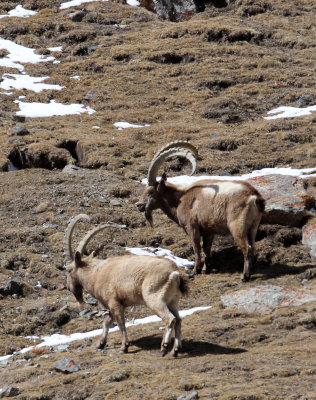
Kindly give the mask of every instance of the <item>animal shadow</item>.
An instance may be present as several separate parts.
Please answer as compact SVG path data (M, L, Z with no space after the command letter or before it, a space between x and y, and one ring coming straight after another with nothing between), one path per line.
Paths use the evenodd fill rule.
M237 354L242 353L247 351L244 349L238 348L234 348L223 346L202 341L196 341L192 339L188 340L183 340L181 353L185 357L196 357L205 355L210 354L216 355L225 354ZM131 341L132 345L140 348L143 350L160 350L160 348L162 337L157 335L148 336L142 337L136 340ZM170 349L173 347L171 342ZM138 352L138 350L130 352Z

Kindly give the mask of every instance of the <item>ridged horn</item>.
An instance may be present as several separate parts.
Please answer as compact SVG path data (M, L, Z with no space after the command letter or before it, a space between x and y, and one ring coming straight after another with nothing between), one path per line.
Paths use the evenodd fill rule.
M186 142L181 142L181 146L174 148L173 146L164 151L159 151L157 156L154 157L149 167L148 174L147 179L148 177L148 185L153 186L156 182L157 175L159 168L163 162L171 158L176 156L185 158L192 164L192 168L191 175L195 172L196 168L196 160L198 153L196 148L190 144ZM183 143L187 144L186 148L182 147Z
M91 239L100 231L110 227L114 227L118 229L125 229L126 227L126 225L120 225L112 223L113 224L106 224L96 227L88 232L83 239L82 239L77 247L76 252L80 252L81 255L83 255L85 251L86 247Z
M65 232L65 238L64 236L65 246L65 251L67 259L72 261L74 259L73 255L72 246L71 244L73 231L76 225L79 221L84 219L90 221L90 219L88 215L84 214L79 214L72 219L68 225L68 226Z
M178 148L187 149L191 151L194 154L197 159L198 155L198 151L196 147L190 143L186 141L180 140L175 140L177 141L170 142L168 143L157 151L154 156L153 159L156 159L162 153L172 148Z

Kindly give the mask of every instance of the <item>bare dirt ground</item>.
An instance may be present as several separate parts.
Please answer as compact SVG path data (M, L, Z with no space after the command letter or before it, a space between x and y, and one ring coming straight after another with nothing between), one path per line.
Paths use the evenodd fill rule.
M129 229L125 232L108 231L90 245L100 257L123 254L125 246L159 246L170 249L175 255L193 260L193 253L188 239L180 229L160 212L155 213L155 229L149 228L135 206L143 187L139 180L145 177L154 151L170 140L187 139L199 148L198 173L237 175L266 167L314 167L316 158L315 113L304 117L268 121L262 118L270 110L281 105L302 106L305 98L311 106L316 104L314 73L315 61L315 3L311 0L285 2L279 1L239 0L221 9L208 4L205 11L180 24L161 20L147 10L109 1L84 4L86 14L80 23L66 17L70 10L59 10L60 0L26 0L22 6L39 12L30 19L0 19L0 37L36 49L39 54L54 55L60 63L25 64L25 73L34 76L51 76L46 82L66 86L63 90L37 93L25 90L13 91L12 96L0 95L0 138L1 190L0 199L1 287L13 280L22 283L20 294L10 296L1 294L0 355L11 354L33 343L25 337L90 331L101 327L102 318L96 316L90 320L82 316L72 294L65 289L63 234L70 218L79 213L87 213L95 224L109 221L126 224ZM257 236L257 262L251 281L245 284L240 281L242 255L231 239L218 237L214 244L214 260L221 268L221 273L195 277L190 283L190 295L181 301L181 309L210 304L211 309L183 318L184 349L177 359L160 357L161 324L157 323L129 328L130 353L119 357L120 334L110 333L107 350L95 351L92 339L71 343L65 352L59 353L50 347L14 356L0 366L0 389L7 385L18 388L18 400L83 399L173 399L197 391L200 399L242 400L285 399L316 400L316 302L301 306L281 308L268 315L252 314L224 309L220 301L221 295L260 283L277 285L291 289L307 289L316 292L315 263L301 242L301 229L270 225L261 225ZM25 94L25 101L42 102L81 103L97 111L93 114L43 118L28 118L20 123L14 119L19 106L12 101ZM79 371L68 375L55 371L54 365L63 355L81 366ZM118 130L113 124L119 121L151 126ZM127 319L149 315L148 310L139 306L134 313L128 312ZM0 15L14 8L18 1L0 3ZM24 136L11 134L15 125L23 125L30 133ZM169 175L179 173L181 163L173 163L168 170ZM76 164L81 168L69 172L61 170L68 163ZM307 182L307 191L315 196L315 179ZM7 172L9 159L20 170ZM50 52L47 47L63 46L63 52ZM81 224L76 240L90 227ZM18 73L0 66L0 73ZM80 80L70 78L79 75Z

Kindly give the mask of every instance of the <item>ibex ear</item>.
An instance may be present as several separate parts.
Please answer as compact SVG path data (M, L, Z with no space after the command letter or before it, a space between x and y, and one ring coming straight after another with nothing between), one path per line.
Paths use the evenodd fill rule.
M76 268L78 268L82 265L81 254L79 251L76 251L74 261L75 259L75 264Z
M158 184L157 191L159 194L163 194L165 190L165 183L167 179L166 173L164 172L161 178L161 179Z

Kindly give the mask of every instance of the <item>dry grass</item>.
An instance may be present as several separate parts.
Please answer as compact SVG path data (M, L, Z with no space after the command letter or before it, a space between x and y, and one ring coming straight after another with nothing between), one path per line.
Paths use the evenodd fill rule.
M66 86L64 90L35 93L21 89L10 96L1 95L0 126L0 167L5 171L9 157L13 162L24 154L32 168L1 174L0 241L1 245L0 284L12 278L24 282L25 298L1 297L0 354L7 354L31 344L25 335L67 334L101 328L101 317L90 320L80 316L72 295L64 289L65 278L62 238L69 217L82 212L90 214L93 224L109 221L126 224L131 230L121 234L105 232L100 243L90 245L103 257L124 253L124 246L161 246L169 248L177 256L193 259L193 253L187 236L158 211L154 217L155 229L149 228L134 206L142 189L139 180L145 177L154 152L169 140L187 139L199 147L198 172L241 174L260 168L278 166L309 167L315 165L315 115L294 119L269 121L262 119L266 112L280 105L296 106L302 95L310 95L310 106L316 102L313 69L315 62L315 7L312 0L290 2L250 0L239 0L222 9L208 5L204 12L178 24L158 20L150 11L114 2L90 3L85 4L86 15L79 24L65 17L70 10L59 10L60 1L28 0L22 6L40 11L33 18L20 20L10 18L1 20L0 36L37 49L37 53L50 55L47 47L63 46L63 53L52 53L61 64L43 63L25 66L26 74L51 77L46 82ZM191 283L191 295L182 301L182 308L212 304L212 309L183 319L184 352L175 360L158 356L161 337L160 323L130 328L131 353L120 357L116 354L121 340L118 333L110 334L108 349L102 352L93 350L93 339L71 343L66 353L55 353L49 348L14 357L6 367L0 369L1 381L19 388L18 400L71 399L175 399L180 395L198 391L200 399L242 400L281 399L315 399L315 302L296 308L280 309L268 316L254 315L223 309L219 300L222 294L244 288L240 280L242 257L231 238L218 238L214 244L214 262L222 267L219 274L197 277ZM315 265L301 243L299 230L263 225L258 232L257 253L258 262L249 286L266 283L297 289L304 284L315 291ZM81 103L95 109L97 113L51 118L28 118L22 123L32 134L24 136L7 136L17 123L12 118L19 107L13 102L19 95L26 95L26 101ZM54 370L54 363L63 356L69 357L81 366L81 370L71 375L62 375ZM144 128L117 130L113 124L118 121L151 125ZM69 161L84 167L76 173L68 174L59 170ZM145 308L139 307L134 314L128 312L127 319L149 315ZM2 2L0 14L14 8L19 2ZM168 174L178 174L179 165L169 164ZM311 180L307 182L310 193L315 193L315 182ZM76 241L88 227L81 225ZM119 201L118 207L111 204L111 200ZM79 74L81 81L70 78ZM93 92L95 96L89 99L86 95ZM0 73L9 72L0 66ZM69 311L61 310L66 304Z

